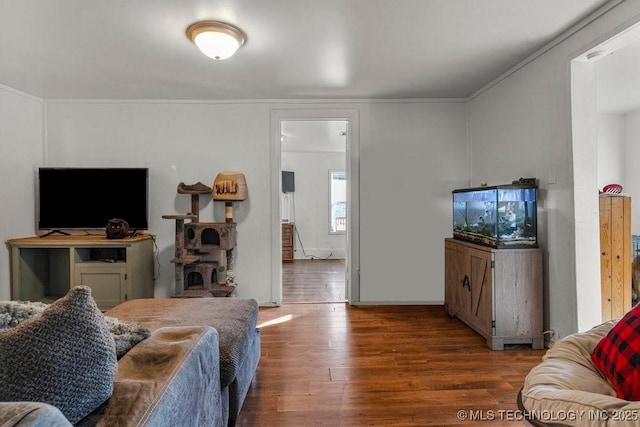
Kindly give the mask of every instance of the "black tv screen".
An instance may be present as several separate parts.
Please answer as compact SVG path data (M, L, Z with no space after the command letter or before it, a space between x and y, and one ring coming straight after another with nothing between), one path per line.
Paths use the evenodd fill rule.
M295 190L295 175L293 171L282 171L282 191L283 193L287 193L294 192Z
M50 168L44 167L38 169L37 214L37 227L38 231L104 229L110 219L117 218L124 219L132 230L148 230L148 168Z

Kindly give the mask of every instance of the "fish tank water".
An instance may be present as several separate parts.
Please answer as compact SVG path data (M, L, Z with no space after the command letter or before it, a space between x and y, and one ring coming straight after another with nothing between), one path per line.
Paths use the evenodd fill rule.
M452 194L453 202L453 234L454 238L497 248L537 248L537 186L528 184L508 184L504 185L453 190Z

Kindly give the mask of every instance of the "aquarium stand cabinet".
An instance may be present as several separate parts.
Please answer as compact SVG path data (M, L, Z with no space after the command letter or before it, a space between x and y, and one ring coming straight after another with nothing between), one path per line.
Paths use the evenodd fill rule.
M542 349L544 345L542 318L542 254L539 248L515 249L498 249L450 238L445 240L445 310L450 316L458 318L486 339L488 347L494 350L503 350L505 345L520 344L530 345L534 349Z
M85 285L91 288L93 297L100 310L107 310L129 299L154 297L154 246L153 237L147 233L138 236L119 239L108 239L104 236L64 236L52 235L45 237L32 237L12 239L6 242L11 252L11 299L16 300L50 303L63 296L74 286Z

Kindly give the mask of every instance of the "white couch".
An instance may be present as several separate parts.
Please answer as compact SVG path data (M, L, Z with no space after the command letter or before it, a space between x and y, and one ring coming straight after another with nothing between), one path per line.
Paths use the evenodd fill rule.
M640 425L640 402L623 400L616 397L616 393L613 387L594 365L591 359L592 352L602 337L606 336L617 321L613 320L602 324L586 332L573 334L558 341L545 355L541 363L532 369L526 377L523 387L518 396L518 403L521 410L525 411L526 417L532 424L542 426L597 426L636 427Z

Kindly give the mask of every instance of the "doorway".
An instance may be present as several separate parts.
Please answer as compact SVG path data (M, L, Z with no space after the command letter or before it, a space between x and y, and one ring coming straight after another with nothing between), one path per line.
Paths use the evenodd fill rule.
M601 297L600 251L598 192L593 189L602 190L605 184L616 182L622 184L625 193L636 199L640 199L640 187L637 183L634 160L640 151L636 135L640 136L640 96L635 88L640 86L637 70L640 66L640 25L636 24L603 42L590 48L571 61L571 99L574 189L576 284L577 326L580 332L602 322ZM638 222L632 220L633 228L638 229Z
M359 243L358 180L358 115L356 110L274 110L272 114L272 193L273 245L272 296L276 304L291 302L359 302ZM286 229L291 231L293 241L292 262L282 262L286 249ZM342 200L332 186L341 179L344 188ZM305 294L306 289L312 293Z
M282 120L281 125L281 160L282 178L281 217L283 232L282 280L283 292L283 303L342 302L346 301L345 282L346 223L347 185L346 168L347 120Z

